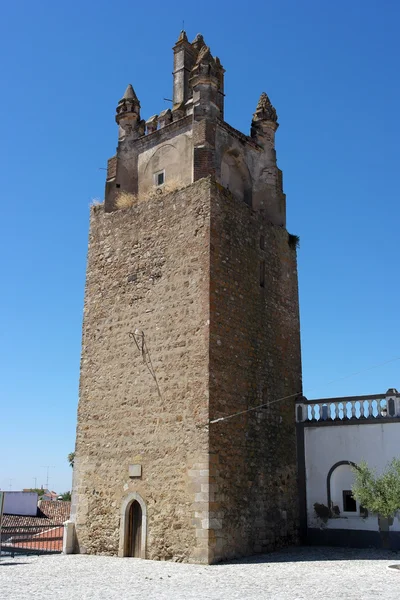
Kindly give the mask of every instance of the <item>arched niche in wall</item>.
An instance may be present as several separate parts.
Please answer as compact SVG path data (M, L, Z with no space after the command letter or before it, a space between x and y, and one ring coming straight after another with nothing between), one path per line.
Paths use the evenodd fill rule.
M339 461L333 465L329 471L327 478L327 497L328 507L338 507L340 514L344 513L346 514L350 513L359 514L359 506L352 498L351 491L354 481L354 474L353 469L358 467L353 461Z
M171 192L176 184L177 188L192 183L192 141L189 135L183 134L174 138L173 143L166 142L161 144L156 148L152 148L141 153L138 158L138 185L139 195L146 193L147 190L157 183L156 178L157 174L164 173L163 183L167 185Z
M250 206L252 206L252 183L250 174L247 166L237 150L228 150L223 155L221 163L221 184L232 192L235 197L243 201Z

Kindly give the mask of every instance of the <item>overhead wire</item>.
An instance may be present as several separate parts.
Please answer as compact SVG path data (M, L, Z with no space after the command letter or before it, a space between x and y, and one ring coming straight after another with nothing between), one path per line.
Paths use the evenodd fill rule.
M298 397L302 395L301 391L290 395L282 397L276 399L235 413L225 416L210 420L209 419L209 424L212 424L230 419L243 414L263 408L267 407L274 404L294 397ZM341 377L331 380L324 385L329 385L338 381L341 381L349 378L369 371L380 367L395 361L400 360L400 357L396 357L386 361L372 366L354 373Z

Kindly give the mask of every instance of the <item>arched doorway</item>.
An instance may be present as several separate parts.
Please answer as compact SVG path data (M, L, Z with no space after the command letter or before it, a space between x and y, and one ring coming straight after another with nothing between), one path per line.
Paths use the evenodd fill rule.
M118 555L122 557L146 558L146 552L147 518L147 509L146 504L141 496L137 492L133 492L124 497L121 508L119 550Z
M142 524L142 510L139 501L135 500L130 504L128 517L126 541L126 549L125 556L139 558L141 557L141 546Z

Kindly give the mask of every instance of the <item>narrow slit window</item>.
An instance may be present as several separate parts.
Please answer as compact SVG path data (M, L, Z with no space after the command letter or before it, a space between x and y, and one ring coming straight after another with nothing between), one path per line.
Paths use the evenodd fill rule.
M351 490L344 490L343 493L343 511L346 512L357 512L357 508L356 501L353 496Z
M265 261L260 261L259 274L260 287L265 287Z
M264 250L265 248L265 239L263 235L261 235L260 238L260 249Z

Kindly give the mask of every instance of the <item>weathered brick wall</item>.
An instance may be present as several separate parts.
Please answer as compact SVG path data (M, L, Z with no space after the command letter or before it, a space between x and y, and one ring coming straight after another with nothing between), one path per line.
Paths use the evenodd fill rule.
M211 204L210 274L210 419L228 415L302 391L301 374L299 315L296 260L296 250L289 245L287 231L268 222L262 212L256 213L222 188L218 188ZM294 404L295 398L210 425L210 561L269 550L296 541L298 527ZM260 286L260 262L265 262L265 286Z
M209 181L203 180L184 189L128 209L107 213L100 207L92 210L85 301L73 503L73 510L80 552L117 555L119 543L119 526L123 499L131 492L138 492L146 502L148 513L147 557L153 559L195 560L206 562L208 541L201 518L208 508L208 435L206 425L208 417L209 255ZM140 335L138 349L128 333L137 330L144 332L145 354L143 358ZM128 475L128 464L142 464L142 478L130 479Z
M215 146L216 142L216 123L213 121L208 121L206 118L199 121L194 120L193 125L193 182L209 176L213 177L215 176L216 168Z

